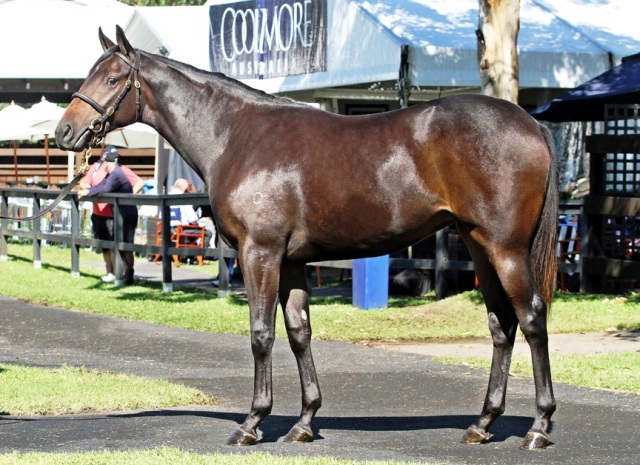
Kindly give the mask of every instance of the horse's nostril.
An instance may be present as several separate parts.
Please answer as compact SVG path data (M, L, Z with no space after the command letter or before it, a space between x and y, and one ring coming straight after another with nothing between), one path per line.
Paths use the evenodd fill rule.
M63 140L67 140L73 136L73 130L70 124L66 123L62 128L62 136Z

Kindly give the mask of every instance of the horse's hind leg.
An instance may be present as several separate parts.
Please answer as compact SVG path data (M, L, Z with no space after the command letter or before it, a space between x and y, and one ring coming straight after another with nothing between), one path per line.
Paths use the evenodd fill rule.
M505 401L508 377L517 326L517 319L515 313L504 292L499 279L486 254L478 245L466 240L473 257L476 271L487 309L490 332L493 340L493 355L489 381L486 396L481 415L465 432L462 439L463 443L474 444L487 442L491 436L488 430L495 419L505 411Z
M535 287L529 262L529 257L526 253L522 259L504 257L497 262L497 269L503 286L515 309L518 320L519 326L530 347L535 388L536 414L533 424L521 446L522 449L543 449L551 443L548 434L550 419L556 408L552 385L548 345L547 318L547 304Z
M530 346L532 357L536 397L536 416L533 425L521 447L525 449L537 449L546 447L550 442L548 435L550 420L556 406L552 388L548 347L548 337L546 324L547 306L535 288L527 251L510 251L494 248L489 256L481 251L478 244L472 242L471 248L476 263L480 262L479 277L489 315L489 325L494 343L494 352L490 380L483 410L480 416L464 435L463 441L468 443L483 442L489 439L488 427L504 410L506 386L517 322Z
M285 323L291 349L295 356L299 371L302 394L302 409L299 419L283 440L287 442L304 442L311 441L313 437L311 423L317 411L321 405L321 396L310 345L312 332L310 323L309 308L309 299L305 269L305 264L298 264L284 263L281 269L281 275L279 291L280 302L283 309Z
M548 446L551 442L548 434L551 416L556 411L556 404L553 391L549 356L547 322L548 307L539 292L535 291L524 292L519 295L514 292L512 300L516 302L515 306L521 331L530 346L536 397L536 415L533 424L521 446L521 449L542 449ZM531 286L533 281L530 274L521 276Z

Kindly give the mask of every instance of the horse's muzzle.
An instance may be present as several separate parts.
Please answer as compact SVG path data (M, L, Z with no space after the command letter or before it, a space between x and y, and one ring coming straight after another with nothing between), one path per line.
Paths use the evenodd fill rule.
M79 152L87 148L91 137L91 132L87 129L80 134L77 138L72 126L69 123L61 122L56 129L55 133L56 143L61 150L66 150Z

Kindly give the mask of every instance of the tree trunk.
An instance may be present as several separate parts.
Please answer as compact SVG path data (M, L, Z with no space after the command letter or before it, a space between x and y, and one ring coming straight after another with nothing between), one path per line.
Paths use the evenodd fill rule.
M518 73L517 39L519 27L520 0L479 0L479 24L476 33L478 40L477 49L479 68L482 84L482 93L491 96L501 98L517 103L519 82Z

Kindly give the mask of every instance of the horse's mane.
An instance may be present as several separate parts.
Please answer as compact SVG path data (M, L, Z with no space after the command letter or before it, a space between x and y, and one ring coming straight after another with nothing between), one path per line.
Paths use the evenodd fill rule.
M228 88L232 88L242 93L247 97L263 103L270 103L280 105L305 105L302 103L286 97L279 97L251 87L237 80L218 72L210 72L170 58L146 52L140 50L141 54L151 59L165 64L203 82L214 82L218 83L222 82L224 87Z

